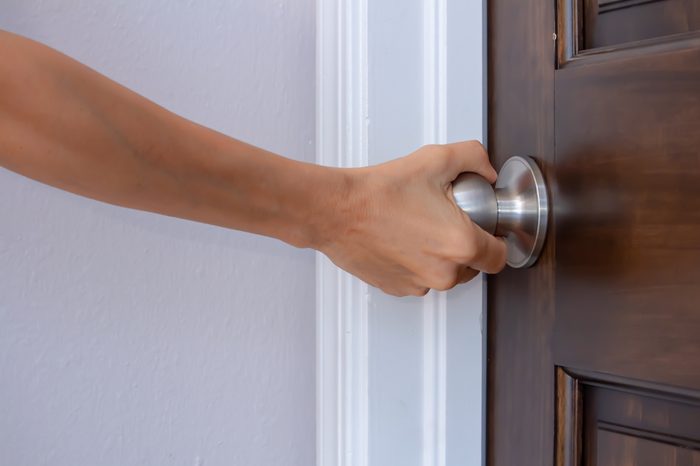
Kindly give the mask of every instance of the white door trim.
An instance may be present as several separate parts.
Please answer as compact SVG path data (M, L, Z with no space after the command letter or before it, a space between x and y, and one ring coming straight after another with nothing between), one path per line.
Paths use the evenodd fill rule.
M422 453L423 466L444 466L446 462L446 404L447 388L446 369L447 335L446 326L447 308L446 293L431 291L423 300L423 331L422 416L423 420L422 435L423 440ZM446 12L447 0L423 0L423 126L424 130L423 139L424 144L447 142L447 49Z
M365 466L367 462L368 418L368 372L367 357L368 347L367 322L368 296L366 284L334 266L326 257L319 253L316 261L317 273L317 464L327 466ZM367 165L367 80L367 0L318 0L317 8L317 162L322 165L350 167Z
M317 260L317 466L372 466L386 461L387 453L376 446L385 440L373 428L379 416L369 397L392 376L383 358L377 364L375 355L383 350L369 344L385 338L387 328L377 328L373 325L393 325L387 320L373 323L370 312L384 311L376 306L406 307L407 311L420 313L405 336L395 331L388 337L406 340L406 348L417 348L406 356L419 377L408 377L420 386L409 395L396 395L415 412L408 418L419 419L417 442L401 445L420 466L481 465L482 343L480 329L470 330L465 325L478 326L483 303L481 277L466 290L447 293L432 292L420 301L380 303L368 286L334 266L328 259L318 253ZM412 139L414 146L483 137L482 103L483 81L483 5L481 0L373 0L369 6L367 0L317 0L317 163L348 168L381 162L377 153L392 145L376 136L370 141L371 129L383 124L375 119L371 128L369 124L375 108L391 108L391 100L376 89L386 86L386 76L377 76L377 53L382 62L381 70L397 77L418 72L422 85L405 98L417 101L410 114L399 112L390 116L400 126L423 128ZM367 47L387 47L381 28L388 14L401 31L401 37L416 48L397 58ZM469 443L469 453L459 445ZM462 339L471 339L473 344L463 344ZM398 448L394 443L384 449ZM466 434L477 438L464 439Z

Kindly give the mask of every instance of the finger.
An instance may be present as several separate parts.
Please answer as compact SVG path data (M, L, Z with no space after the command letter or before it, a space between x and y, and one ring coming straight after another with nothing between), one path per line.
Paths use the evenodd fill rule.
M412 296L421 297L427 295L430 290L430 288L422 287L417 287L419 288L415 288L411 294Z
M473 227L473 237L475 241L475 248L474 253L468 265L473 269L488 273L496 273L501 271L505 265L506 257L506 246L503 239L495 237L481 229L478 225L471 223Z
M431 289L421 286L416 287L409 287L400 289L381 290L385 292L385 293L395 297L406 297L410 296L417 297L422 297L426 295Z
M475 270L470 267L462 267L459 272L457 282L460 284L466 283L470 281L480 273L476 270Z
M477 173L487 179L490 183L494 183L497 177L497 173L489 161L488 154L483 145L477 141L456 142L444 145L449 151L451 161L450 168L452 179L456 178L460 173L467 172L472 172Z

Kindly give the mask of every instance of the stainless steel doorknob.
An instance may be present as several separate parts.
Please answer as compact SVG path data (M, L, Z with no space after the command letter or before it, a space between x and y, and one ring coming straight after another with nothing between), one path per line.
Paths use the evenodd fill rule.
M535 263L542 249L547 231L549 203L544 177L533 158L516 156L507 160L501 169L494 189L482 176L471 173L463 173L453 183L453 192L455 200L459 207L467 213L471 219L487 232L504 237L507 245L507 264L514 268L529 267Z

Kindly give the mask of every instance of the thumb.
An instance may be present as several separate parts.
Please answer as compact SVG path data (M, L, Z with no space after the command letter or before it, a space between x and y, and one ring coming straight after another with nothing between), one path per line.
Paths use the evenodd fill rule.
M467 264L470 268L487 273L496 273L502 270L506 263L506 246L503 238L496 237L483 230L476 224L470 221L472 229L471 236L474 243L474 253Z
M443 147L447 148L449 160L448 169L452 181L461 173L466 172L471 172L476 173L484 177L492 184L496 181L497 174L490 162L486 150L480 142L474 140L447 144Z

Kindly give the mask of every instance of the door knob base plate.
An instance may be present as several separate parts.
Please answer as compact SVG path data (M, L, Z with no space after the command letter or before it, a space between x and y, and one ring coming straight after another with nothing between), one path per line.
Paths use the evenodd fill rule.
M535 263L543 247L546 235L549 211L549 201L545 181L541 171L532 157L515 156L507 160L501 168L495 187L496 196L498 205L498 227L496 234L505 237L507 248L507 264L514 268L522 268L531 266Z

